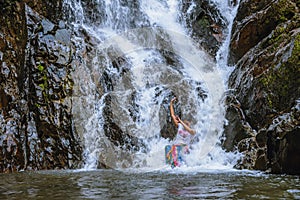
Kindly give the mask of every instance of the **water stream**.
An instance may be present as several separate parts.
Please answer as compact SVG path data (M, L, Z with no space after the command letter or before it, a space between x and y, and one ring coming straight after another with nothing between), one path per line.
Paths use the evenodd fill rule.
M229 72L226 66L226 58L229 38L229 34L217 57L217 63L191 39L184 25L179 22L182 2L177 0L144 0L123 2L118 0L113 1L107 0L98 1L66 0L65 4L74 18L72 22L75 32L73 41L77 48L75 55L78 61L73 75L75 82L73 104L74 125L84 144L84 169L96 169L99 165L103 165L114 168L138 168L142 167L152 169L165 168L164 155L164 147L172 141L161 137L161 133L167 124L168 104L174 96L178 97L180 105L180 111L182 118L191 121L197 133L194 139L192 150L187 159L187 167L220 168L232 168L238 157L234 154L224 152L218 144L223 131L224 117L224 107L222 103L222 99L226 90L226 80ZM235 7L230 7L229 2L213 1L227 18L229 25L228 34L232 24ZM117 144L109 138L106 131L113 129L126 136L125 141ZM132 138L140 142L132 144Z

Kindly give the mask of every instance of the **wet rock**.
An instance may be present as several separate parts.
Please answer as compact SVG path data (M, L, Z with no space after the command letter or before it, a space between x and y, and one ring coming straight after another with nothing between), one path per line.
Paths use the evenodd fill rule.
M104 126L103 126L105 134L114 145L129 150L138 150L144 146L141 140L140 140L136 137L130 133L129 133L125 130L124 130L118 125L119 123L115 119L117 118L113 115L118 113L114 110L117 110L117 108L114 109L114 104L113 106L115 99L110 95L106 95L105 98L105 102L106 106L103 109L104 122Z
M266 152L266 148L260 148L262 149L258 149L256 156L256 160L255 162L254 169L257 170L265 171L267 168L268 161Z
M52 17L51 13L62 8L56 6L61 5L62 1L49 2L33 1L27 2L32 6L38 10L39 14L28 6L22 1L11 1L6 3L5 6L1 7L1 12L5 15L0 20L0 52L6 52L1 54L1 69L0 78L1 82L0 89L0 125L1 129L0 134L0 168L1 172L12 171L17 171L25 169L54 169L71 168L77 166L81 158L81 148L72 129L71 112L71 104L69 98L72 94L72 81L70 74L72 69L70 56L72 47L66 42L68 37L65 37L66 27L62 29L55 23L56 19L52 21L41 14L48 14ZM49 6L48 8L40 7L42 6Z
M3 138L2 143L2 147L0 151L2 156L2 163L0 160L1 165L0 169L2 169L2 172L7 172L5 173L17 171L23 168L24 166L22 161L23 157L23 151L22 146L18 140L13 134L8 134Z
M268 1L242 1L240 4L237 16L235 22L233 26L232 36L230 48L230 53L229 62L234 65L244 54L270 34L276 27L278 24L286 22L294 17L298 10L295 4L296 1L279 0L271 3Z
M56 35L61 35L58 31L66 31L63 29L59 29L57 25L52 23L42 17L37 15L31 8L27 7L26 12L28 20L29 34L29 45L27 59L27 66L29 70L29 85L31 93L35 95L29 102L29 108L35 122L38 141L37 139L27 141L32 149L31 155L28 160L28 165L34 169L54 169L69 168L75 165L80 161L81 155L81 148L75 137L72 127L71 114L71 104L68 97L72 96L72 88L73 82L70 75L71 71L71 60L70 55L73 47L69 46L70 42L63 43ZM34 160L40 160L40 163L35 163ZM38 28L42 26L42 31Z
M186 1L182 1L182 9L183 15L182 13L181 19L191 31L193 37L199 44L203 48L214 57L220 46L225 38L224 37L225 33L224 31L228 23L222 16L216 6L209 1L203 1L197 0L193 2L185 0Z
M228 151L233 151L236 147L240 141L246 138L250 138L256 135L256 133L249 124L246 119L242 109L241 110L241 105L239 101L233 96L232 95L228 95L225 104L226 102L226 116L225 116L228 121L228 122L224 127L224 134L225 132L224 138L222 142L223 147Z
M236 165L235 168L242 169L261 170L265 171L266 169L267 171L267 166L268 162L266 152L266 147L259 147L255 138L256 137L250 137L252 138L247 138L243 139L238 143L237 147L239 152L241 152L243 155Z
M292 107L296 100L300 95L300 91L299 87L300 82L299 67L300 63L298 58L299 52L298 41L299 43L299 31L297 31L297 22L290 21L285 24L280 25L273 31L272 36L267 37L257 47L250 51L240 60L230 78L230 87L235 89L242 108L246 114L246 117L249 122L255 129L259 129L270 123L276 114Z
M230 61L237 66L229 78L229 86L234 92L232 94L239 104L238 108L239 112L234 109L228 109L226 115L229 120L228 127L225 128L225 135L231 135L230 130L237 134L242 133L239 125L246 122L249 126L251 132L257 133L254 140L256 141L257 147L252 150L243 152L249 160L251 156L251 164L246 166L254 169L267 170L273 173L299 173L297 164L286 164L290 157L298 161L298 157L292 152L299 152L299 149L291 142L291 138L298 144L298 135L297 137L299 119L285 116L294 116L294 108L298 103L300 96L299 45L300 33L299 29L300 25L299 6L294 0L287 1L279 0L271 3L267 1L242 1L239 8L238 14L234 22L233 37L231 43L231 50ZM289 124L288 128L280 123L274 123L282 120ZM244 117L238 117L242 112Z
M267 131L265 129L261 129L257 135L256 136L256 140L259 147L264 147L266 146L267 136Z
M98 1L83 0L81 2L84 7L88 8L84 15L84 23L92 23L96 25L102 25L108 21L108 17L105 12L105 6L111 6L110 16L114 19L119 19L123 18L129 21L124 21L120 23L120 22L116 20L116 23L112 22L112 28L119 30L127 30L136 28L141 27L149 27L149 22L146 18L146 16L142 13L140 8L139 1L112 1L109 5L104 2ZM119 6L128 12L123 12L121 17L119 10L114 9Z
M69 30L65 29L58 29L55 34L55 36L56 40L61 42L67 45L70 45L71 37L71 32Z
M46 19L43 19L41 23L43 30L43 34L47 34L54 29L55 25L53 23Z
M250 138L247 138L243 139L238 143L237 147L239 151L239 152L243 153L243 157L241 159L235 167L235 168L242 169L253 169L255 164L257 151L257 147L254 136Z
M0 50L1 54L0 65L0 125L0 172L9 172L22 169L24 166L23 152L22 145L24 141L21 136L25 125L26 127L26 114L21 111L27 107L22 105L23 104L22 100L24 96L22 89L25 83L23 80L23 75L25 59L25 49L27 38L26 19L24 9L25 11L25 6L23 2L11 1L5 1L0 8L2 15L0 19Z
M61 0L53 0L50 2L51 1L35 0L24 0L24 4L25 3L34 10L41 16L42 16L46 19L52 21L50 22L58 23L59 21L62 17L63 9L62 10L63 1Z
M268 166L271 172L277 173L300 174L300 149L299 145L300 141L300 103L298 100L298 104L294 107L290 113L286 113L275 118L272 123L267 130L267 150Z

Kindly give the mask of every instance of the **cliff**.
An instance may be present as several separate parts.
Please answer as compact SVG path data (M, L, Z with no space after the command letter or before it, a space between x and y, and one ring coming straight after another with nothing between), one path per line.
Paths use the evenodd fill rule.
M240 4L232 32L229 62L237 66L230 77L229 86L233 92L228 96L227 112L226 116L229 121L229 125L225 127L226 140L224 141L224 145L227 150L233 150L236 146L239 151L244 153L245 156L237 166L239 168L265 170L275 173L283 173L300 174L300 117L300 63L299 59L300 51L300 28L299 1L293 0L288 1L284 0L272 1L251 1L243 0Z
M0 63L1 67L0 76L1 83L0 90L0 172L18 171L25 169L52 169L73 168L81 158L81 149L72 129L71 112L72 81L70 77L73 46L70 42L70 31L65 27L64 22L59 20L60 13L62 13L62 1L53 1L51 2L38 1L5 1L1 3L0 33Z

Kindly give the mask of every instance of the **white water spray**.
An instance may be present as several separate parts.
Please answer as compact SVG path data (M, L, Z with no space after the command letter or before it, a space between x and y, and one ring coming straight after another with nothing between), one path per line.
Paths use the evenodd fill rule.
M123 4L119 1L99 0L97 5L99 13L92 13L95 15L104 13L102 22L96 23L85 19L87 8L83 7L81 1L66 0L65 4L72 8L75 13L75 18L74 26L79 35L84 32L82 36L74 37L74 42L78 44L77 59L81 60L74 73L75 88L74 105L75 127L80 134L84 143L85 169L96 169L101 161L107 166L115 168L130 167L145 167L149 169L156 169L166 167L164 159L164 147L171 142L160 137L160 131L163 125L162 118L167 116L168 108L164 111L161 107L171 91L179 97L183 117L191 119L197 132L196 137L200 140L193 144L193 148L187 158L188 167L220 168L225 167L232 167L233 156L225 153L218 144L219 139L222 134L224 119L224 108L221 101L226 88L224 83L227 78L221 69L225 68L229 36L217 56L217 66L211 57L197 47L190 38L185 29L178 21L179 11L179 5L177 0L141 0L132 7ZM106 106L110 107L114 122L125 132L143 141L147 150L133 151L126 152L113 144L106 136L104 128L105 118L103 110ZM112 84L105 88L99 82L105 72ZM126 69L121 65L117 67L110 63L120 58L128 65ZM175 64L169 64L162 52L170 53ZM207 98L201 99L197 87L201 88L207 94ZM105 96L110 96L112 102L109 106L105 100ZM227 7L229 16L233 15L231 8ZM90 40L88 44L83 38L88 35ZM214 0L217 5L225 5L220 1ZM137 105L133 110L132 105ZM126 73L121 72L125 69Z

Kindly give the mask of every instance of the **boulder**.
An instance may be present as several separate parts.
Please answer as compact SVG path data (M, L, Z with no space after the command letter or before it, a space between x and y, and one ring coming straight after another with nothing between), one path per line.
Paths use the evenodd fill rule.
M274 119L272 123L267 130L267 150L268 166L271 172L276 173L300 174L300 112L300 100L297 105L291 109L291 112L282 114Z

